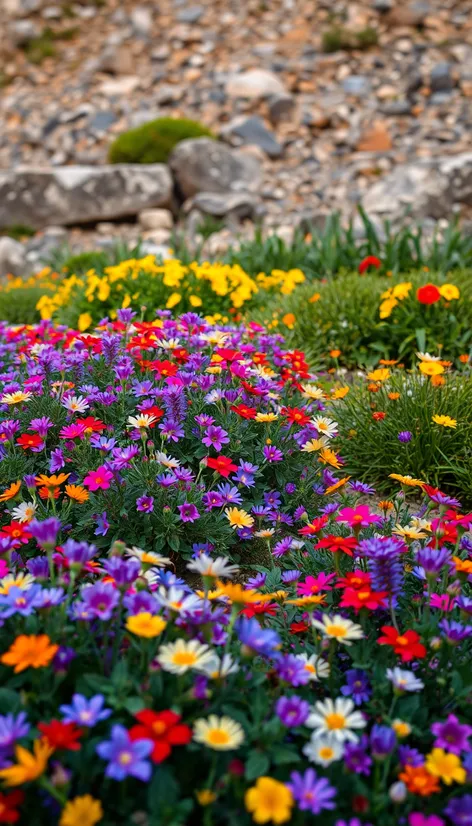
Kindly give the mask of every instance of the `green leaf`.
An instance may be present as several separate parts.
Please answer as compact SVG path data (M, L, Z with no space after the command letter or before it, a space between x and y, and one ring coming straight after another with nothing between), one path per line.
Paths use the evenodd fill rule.
M426 349L426 332L424 328L420 328L415 330L416 340L418 348L423 353Z
M136 696L125 699L123 706L129 713L134 715L145 708L145 704L142 698L137 696Z
M287 747L281 746L274 746L271 750L271 754L273 762L277 765L284 765L292 763L296 763L300 762L300 755L295 751Z
M17 711L21 708L21 698L19 693L6 688L0 688L0 713L6 713L10 712L13 713Z
M151 782L148 788L148 805L150 810L154 815L159 814L162 818L158 822L165 822L162 816L163 810L175 806L178 800L180 789L179 785L174 776L173 772L164 766L158 766Z
M248 781L254 780L260 776L266 774L270 767L270 758L264 753L257 750L250 751L249 757L246 763L245 772L245 776Z

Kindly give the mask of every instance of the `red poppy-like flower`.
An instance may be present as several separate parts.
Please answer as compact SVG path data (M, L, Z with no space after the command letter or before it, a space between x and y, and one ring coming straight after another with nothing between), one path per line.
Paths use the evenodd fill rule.
M278 606L276 603L254 603L250 604L247 604L239 613L249 618L253 618L256 615L264 615L275 616Z
M455 544L457 540L458 536L457 528L455 523L445 521L438 518L432 520L431 527L434 535L428 544L432 545L434 547L441 547L445 544Z
M89 416L84 418L78 418L75 423L82 426L84 428L84 432L88 433L97 432L99 433L104 431L106 427L105 423L100 420L93 417L94 416Z
M215 351L216 355L225 361L230 362L240 360L242 359L242 355L240 351L228 348L217 348Z
M400 656L403 662L408 662L414 659L421 659L425 657L427 653L425 646L420 641L420 637L418 633L412 630L408 630L404 634L400 634L393 626L382 626L381 631L385 634L377 639L378 643L392 646L395 653Z
M375 412L372 414L372 418L376 421L380 421L386 418L386 413L381 411L377 411L379 412Z
M132 741L145 739L153 741L154 747L151 756L152 762L159 763L168 758L174 746L188 744L192 738L192 731L190 727L180 722L181 716L169 710L158 712L150 710L144 710L134 715L140 724L129 729L129 735Z
M445 514L445 518L454 524L458 525L462 527L467 530L472 526L472 513L464 514L459 513L452 509L448 509Z
M7 535L18 543L27 544L32 535L28 530L26 525L16 521L12 521L9 525L3 527L1 530L0 536L4 536Z
M0 823L17 823L20 818L20 814L17 808L24 800L24 793L20 790L16 790L8 794L0 793Z
M345 588L350 587L356 589L367 587L370 587L371 582L371 578L370 574L359 569L356 569L355 571L347 573L345 577L339 578L338 582L335 587L340 588Z
M434 304L440 300L441 294L438 288L432 283L427 284L418 288L416 295L418 300L421 304L428 305Z
M150 429L153 429L156 425L158 419L161 418L164 413L164 410L156 405L152 405L152 406L145 409L140 409L141 412L147 415L154 416L155 421L149 425Z
M376 592L371 590L369 586L359 589L349 588L345 588L340 605L342 607L353 607L357 613L362 608L367 608L374 611L380 607L385 607L385 599L387 596L387 592L383 591Z
M355 537L347 537L332 535L330 534L322 539L315 545L315 549L326 549L334 553L340 551L352 557L353 556L353 552L357 546L358 542Z
M37 434L27 434L22 435L16 439L16 443L25 450L40 447L43 443L43 439Z
M373 255L371 255L364 258L360 263L358 267L359 274L363 274L370 268L380 269L382 265L382 261L377 257Z
M244 389L249 395L258 396L263 396L265 391L262 390L256 387L255 387L248 382L242 379L241 384Z
M39 722L38 727L39 731L46 737L51 747L57 750L63 750L77 751L82 747L78 741L83 734L83 730L76 727L75 723L65 723L56 719L52 719L48 724Z
M206 462L207 466L212 469L218 472L222 477L228 478L231 472L237 471L237 466L232 462L230 458L223 455L221 455L216 458L207 457Z
M304 633L309 630L309 626L306 622L300 621L299 622L295 622L290 625L290 629L291 633L296 634Z
M242 403L238 405L232 405L231 410L235 412L240 416L245 419L254 419L257 413L257 409L253 407L248 406Z
M310 421L310 417L305 413L304 409L285 407L281 408L281 412L291 423L301 425L307 425Z
M324 527L328 521L328 515L324 515L315 519L310 523L304 527L298 530L298 534L305 536L313 535L321 532Z

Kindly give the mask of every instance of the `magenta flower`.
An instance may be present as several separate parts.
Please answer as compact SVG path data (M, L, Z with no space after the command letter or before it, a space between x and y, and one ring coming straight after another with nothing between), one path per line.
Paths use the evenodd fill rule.
M223 444L229 443L228 433L222 427L210 425L206 430L202 441L208 448L213 447L217 452L221 451Z
M370 512L368 505L359 505L355 508L349 507L342 508L336 518L336 522L346 523L351 527L366 527L371 524L378 523L381 521L381 517Z
M279 449L272 445L266 445L263 449L263 453L264 457L267 462L272 463L279 462L283 460L283 453Z
M102 466L98 467L96 471L90 471L88 475L84 479L83 484L88 487L92 492L100 489L105 490L110 487L110 482L113 478L113 473L107 469L103 464Z
M143 495L137 499L136 503L137 511L142 512L152 512L154 507L154 498L151 496Z
M180 517L183 522L193 522L197 520L200 516L200 515L195 505L190 503L185 503L178 506Z
M450 714L445 722L436 722L432 724L431 729L436 738L434 745L435 748L441 748L453 753L459 755L464 751L468 751L471 749L468 738L472 735L472 727L466 723L462 724L454 714Z

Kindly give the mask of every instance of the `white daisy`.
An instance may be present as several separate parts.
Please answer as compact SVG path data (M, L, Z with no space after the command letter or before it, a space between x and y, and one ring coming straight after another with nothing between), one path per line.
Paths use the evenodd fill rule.
M128 416L128 424L132 427L140 429L146 429L157 420L155 416L147 414L141 414L137 416Z
M240 724L229 717L225 716L220 718L215 715L211 715L206 719L199 719L195 721L194 728L194 740L211 748L220 751L236 749L243 743L245 738L243 729Z
M330 671L329 663L325 661L322 657L316 654L311 654L309 657L306 653L297 654L297 659L303 661L305 670L310 674L310 681L317 682L321 679L325 679L329 677Z
M158 662L164 670L179 675L186 673L189 669L200 670L210 661L214 658L214 652L207 646L194 639L189 641L179 639L174 642L160 646L157 657Z
M303 391L303 395L307 398L311 399L316 400L322 399L325 395L323 390L315 385L306 384L302 384Z
M61 404L68 410L75 413L81 413L86 411L89 407L89 403L84 397L80 396L68 396L62 400Z
M310 740L304 747L302 751L310 761L326 768L333 762L342 758L344 751L342 743L329 737L323 736L313 736Z
M363 639L364 635L361 626L337 614L333 616L324 613L322 621L312 618L312 625L319 630L320 630L324 637L335 640L340 643L350 646L353 640Z
M224 654L222 658L220 658L214 653L214 658L204 665L201 670L204 674L213 679L217 679L239 671L239 667L238 665L229 654Z
M156 461L160 464L169 469L174 469L180 467L180 461L174 458L169 456L164 452L158 451L155 455Z
M230 563L228 559L224 557L219 557L212 559L207 553L202 553L195 559L188 563L187 568L191 571L199 574L204 577L220 578L223 577L232 578L234 574L239 571L239 566Z
M135 546L126 549L128 556L139 560L144 565L151 565L154 567L165 567L172 564L171 559L152 551L145 551L142 549Z
M202 605L202 600L196 594L187 592L172 585L167 591L162 585L155 595L160 605L180 614L194 610Z
M396 690L402 692L413 692L421 690L424 688L424 683L411 671L396 667L392 669L388 668L386 673L388 678Z
M419 351L415 353L417 354L416 355L421 361L426 362L440 362L441 360L441 356L434 356L426 352L427 353L424 353Z
M36 509L36 505L32 502L22 502L21 504L13 508L11 512L12 518L16 521L22 523L26 523L32 520L34 517Z
M340 742L347 740L351 742L357 742L360 737L351 730L364 728L367 724L362 714L358 711L354 711L354 702L350 699L338 697L334 702L330 698L316 703L306 722L307 726L314 729L314 736L324 736Z
M319 433L323 435L329 439L337 435L337 423L333 420L327 417L321 416L317 416L311 419L312 423Z

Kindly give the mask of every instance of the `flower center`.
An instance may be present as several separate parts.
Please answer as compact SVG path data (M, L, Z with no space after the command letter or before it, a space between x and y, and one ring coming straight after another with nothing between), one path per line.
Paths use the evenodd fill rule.
M331 759L334 755L334 753L333 749L327 746L325 746L320 749L319 754L319 755L323 760L327 760Z
M403 646L408 645L408 639L404 636L398 636L396 640L396 643L399 645Z
M190 666L194 664L197 660L196 656L191 652L184 651L180 652L175 652L173 659L174 664L179 665L183 665Z
M339 730L345 727L346 720L344 715L337 713L333 713L326 716L325 721L327 726L329 730Z
M128 752L122 752L119 756L118 760L120 764L124 766L129 765L132 761L132 755Z
M326 633L330 636L337 638L341 638L346 637L347 631L344 627L336 625L327 625L326 628Z
M152 724L152 728L155 733L159 735L164 733L165 732L167 727L165 723L163 721L159 720L157 721L156 721Z
M221 729L211 729L208 734L208 742L213 745L224 745L229 744L230 738L227 732Z

